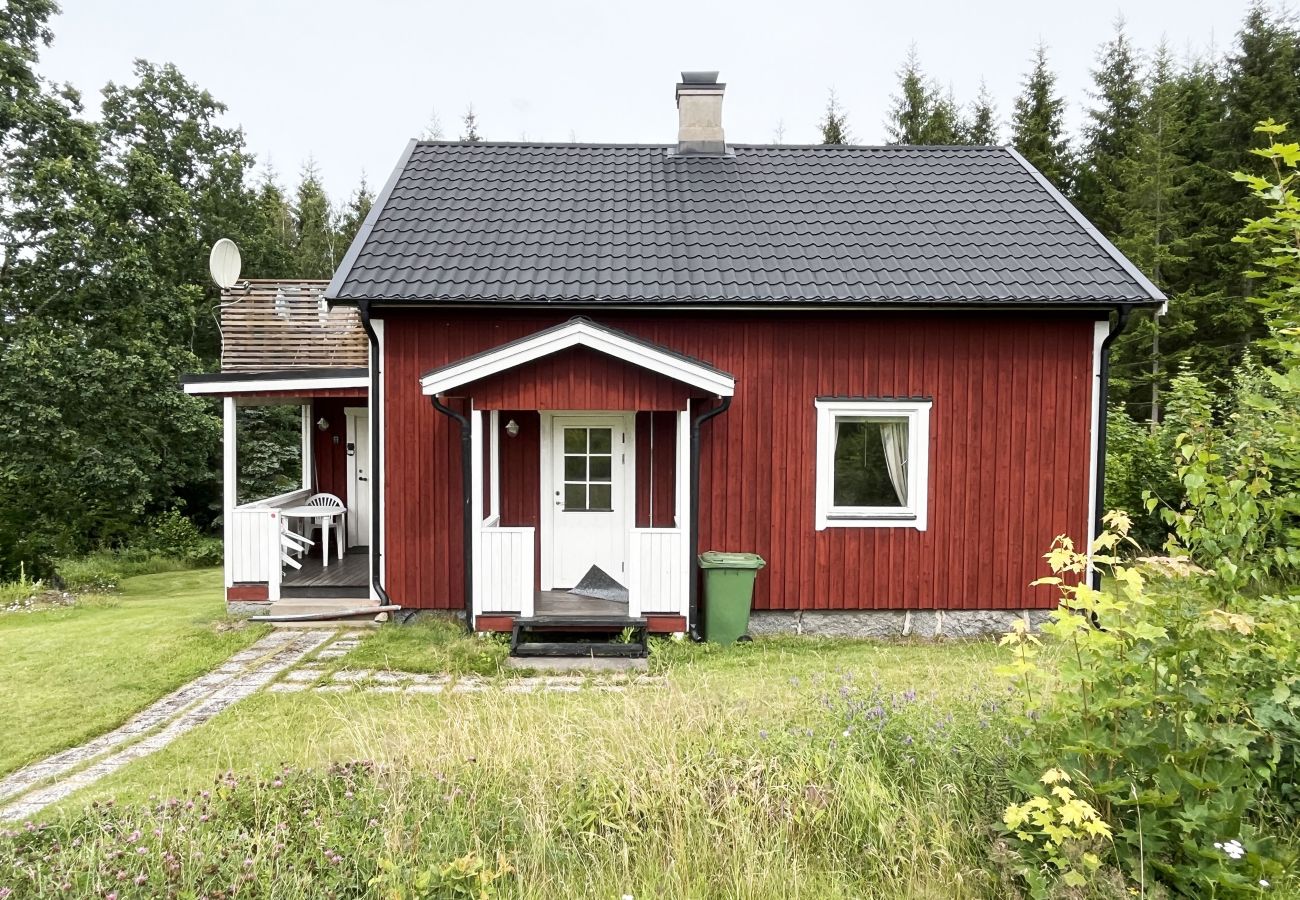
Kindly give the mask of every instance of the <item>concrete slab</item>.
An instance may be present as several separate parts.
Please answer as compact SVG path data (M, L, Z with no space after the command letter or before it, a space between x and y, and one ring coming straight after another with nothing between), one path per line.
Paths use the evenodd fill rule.
M563 657L506 657L505 666L514 669L523 669L541 672L639 672L648 670L648 658Z

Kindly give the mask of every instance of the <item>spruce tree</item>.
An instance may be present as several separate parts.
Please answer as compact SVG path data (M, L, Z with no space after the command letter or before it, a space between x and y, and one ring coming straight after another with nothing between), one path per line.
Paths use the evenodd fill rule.
M482 138L478 130L478 126L476 114L471 104L466 110L462 118L462 132L459 139L465 142L481 142Z
M973 145L995 145L999 143L999 131L995 104L985 82L982 78L976 100L972 105L971 112L964 136L964 142Z
M375 196L371 190L363 173L359 186L350 199L340 216L338 230L339 246L347 248L356 235L374 203Z
M309 158L303 169L292 209L295 228L293 263L292 277L312 279L325 279L331 277L339 259L338 243L334 226L334 214L314 160Z
M1126 34L1124 21L1116 21L1114 35L1103 47L1099 55L1099 67L1093 71L1094 87L1092 93L1094 104L1088 111L1088 122L1085 126L1083 147L1075 184L1074 198L1077 205L1104 234L1113 239L1119 231L1120 169L1123 160L1132 153L1138 134L1143 97L1138 56Z
M851 140L847 125L847 115L841 108L834 90L830 90L827 103L822 122L820 123L821 143L827 145L834 145L849 144Z
M892 97L893 102L886 123L888 142L894 144L952 144L961 142L962 124L957 104L951 93L943 94L922 71L915 46L912 46L899 74L899 91Z
M1067 192L1071 184L1072 165L1064 125L1064 99L1056 92L1056 75L1049 69L1046 46L1040 43L1035 51L1032 68L1022 82L1022 91L1015 101L1012 122L1012 143L1017 151L1059 189Z

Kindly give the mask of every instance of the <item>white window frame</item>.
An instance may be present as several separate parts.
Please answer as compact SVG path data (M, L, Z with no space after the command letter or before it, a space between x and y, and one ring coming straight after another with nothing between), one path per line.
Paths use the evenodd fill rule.
M927 529L929 458L929 427L932 402L913 400L843 400L817 399L815 403L817 414L816 485L816 530L846 527L909 527L923 532ZM908 503L901 507L835 507L833 501L835 422L839 417L893 419L905 419L908 424Z

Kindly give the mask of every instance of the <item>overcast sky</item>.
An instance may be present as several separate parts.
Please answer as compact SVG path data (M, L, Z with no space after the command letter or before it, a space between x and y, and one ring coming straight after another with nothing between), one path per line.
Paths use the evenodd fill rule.
M463 110L472 102L485 139L665 143L675 140L674 84L681 69L719 69L727 86L723 121L730 142L771 143L782 125L785 143L814 143L828 90L834 88L847 112L854 142L879 144L897 70L913 42L928 73L965 103L974 98L982 76L998 101L1003 127L1035 43L1045 41L1075 128L1081 120L1095 54L1121 12L1137 45L1150 48L1164 37L1179 56L1231 45L1249 0L1126 0L1122 3L1055 0L879 0L627 3L540 0L432 2L384 0L61 0L64 11L54 22L55 44L43 54L43 73L80 88L95 109L104 83L129 79L133 58L172 63L230 107L229 120L244 126L250 147L288 183L311 155L336 199L350 193L364 170L374 188L383 183L408 138L420 135L435 108L448 138L458 138Z

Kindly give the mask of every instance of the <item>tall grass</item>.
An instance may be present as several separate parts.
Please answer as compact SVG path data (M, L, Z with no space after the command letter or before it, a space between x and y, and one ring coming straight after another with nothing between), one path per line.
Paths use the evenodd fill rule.
M996 695L977 688L938 696L839 675L796 686L775 706L665 688L602 694L447 697L431 729L429 706L408 699L356 704L334 721L350 746L384 760L325 772L263 770L248 778L226 777L202 795L132 807L72 811L47 826L0 835L0 885L38 896L67 884L74 895L117 890L120 900L171 888L196 895L303 897L379 895L379 886L412 888L426 873L431 888L403 896L449 897L458 872L506 872L486 887L492 897L990 897L1007 895L988 852L1006 793L1002 776L1016 750Z

